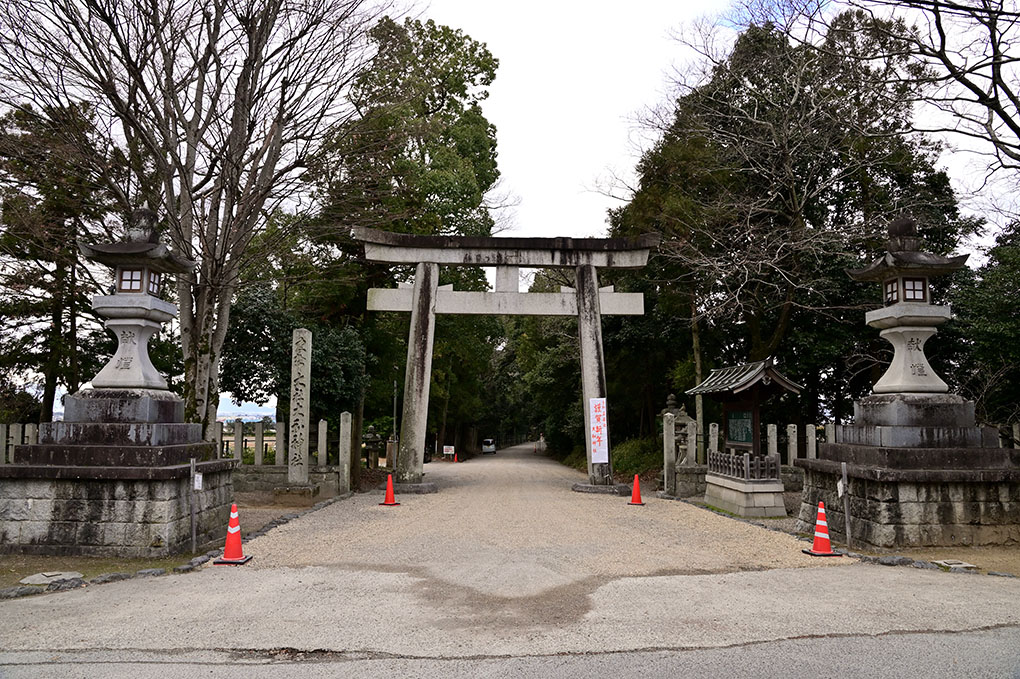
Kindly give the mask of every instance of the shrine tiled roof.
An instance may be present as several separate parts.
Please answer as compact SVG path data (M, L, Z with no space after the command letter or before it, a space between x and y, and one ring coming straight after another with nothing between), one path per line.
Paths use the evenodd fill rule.
M714 369L702 383L685 392L689 395L727 393L738 393L750 388L759 382L765 385L770 385L774 382L783 388L794 393L800 393L802 386L793 382L783 375L774 366L771 358L761 361Z

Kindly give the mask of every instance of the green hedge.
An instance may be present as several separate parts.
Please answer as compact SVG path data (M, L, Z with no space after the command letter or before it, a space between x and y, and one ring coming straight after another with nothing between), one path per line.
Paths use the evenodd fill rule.
M623 442L612 447L612 460L614 473L641 474L653 470L661 470L663 462L659 441L653 437L632 439ZM564 465L587 472L587 460L584 446L575 446L566 457L553 455Z

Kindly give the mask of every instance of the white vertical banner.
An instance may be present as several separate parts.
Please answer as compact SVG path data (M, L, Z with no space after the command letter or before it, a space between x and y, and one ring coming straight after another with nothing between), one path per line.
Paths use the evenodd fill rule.
M589 398L589 441L592 455L591 460L592 464L609 462L608 435L608 428L606 402L606 398Z

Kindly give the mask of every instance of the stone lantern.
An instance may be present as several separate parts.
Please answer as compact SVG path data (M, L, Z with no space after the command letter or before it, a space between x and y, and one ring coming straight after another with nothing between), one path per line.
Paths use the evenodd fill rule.
M114 294L93 297L93 307L100 316L106 318L105 327L115 333L119 343L117 350L109 362L91 381L94 389L115 388L167 390L167 382L154 368L148 355L148 342L164 323L177 316L177 308L159 297L163 280L169 274L184 274L194 269L195 263L171 254L166 245L159 242L155 226L155 214L146 207L134 211L125 241L105 244L79 245L84 257L111 266L115 271Z
M881 283L885 307L866 313L866 324L881 330L880 335L894 346L894 357L887 371L873 387L874 394L907 393L947 393L949 387L932 369L924 353L924 342L937 332L936 327L951 319L950 306L932 305L928 278L964 268L968 255L945 257L922 251L922 240L917 234L916 223L912 217L902 217L890 223L888 231L887 253L863 269L846 272L855 280Z
M38 444L15 446L13 464L0 465L0 553L69 554L129 557L162 557L222 541L233 493L232 472L238 461L216 458L216 444L203 440L202 424L186 422L184 401L170 390L150 361L147 344L162 324L178 314L175 306L159 298L160 287L166 277L191 271L196 264L173 254L157 239L154 214L146 208L134 211L125 241L78 246L84 257L113 267L117 278L112 294L93 297L93 307L119 339L116 353L88 387L64 398L64 420L40 424Z
M999 448L996 428L977 425L974 403L948 391L947 384L932 371L924 355L924 342L951 316L949 306L931 305L929 278L963 268L967 256L945 257L922 251L914 219L901 217L890 224L887 251L867 267L846 272L855 280L881 283L886 305L866 314L866 321L894 345L895 353L891 365L869 394L855 401L853 423L833 426L834 439L819 444L817 459L797 459L794 464L804 470L803 493L797 531L810 532L815 524L819 502L825 502L830 537L835 540L873 548L1007 544L1020 542L1020 459L1014 450Z

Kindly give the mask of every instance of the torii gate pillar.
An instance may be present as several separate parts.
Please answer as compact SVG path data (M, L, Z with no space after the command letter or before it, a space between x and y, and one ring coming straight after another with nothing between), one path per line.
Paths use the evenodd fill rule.
M401 432L395 472L397 482L403 484L418 484L422 482L423 472L423 458L427 426L438 282L438 264L422 262L417 264L412 296L410 331L408 341Z
M369 289L367 309L377 311L410 311L412 315L408 345L402 426L395 472L397 483L404 485L403 492L435 492L434 484L423 483L423 459L426 434L435 319L437 313L466 314L574 316L578 318L583 405L586 423L590 432L588 400L607 396L601 325L601 314L643 315L643 296L639 293L616 293L611 287L599 288L596 268L640 268L646 264L650 249L659 242L655 235L635 239L508 238L407 235L357 227L355 237L364 243L367 260L417 266L414 286L394 289ZM489 292L452 290L452 286L438 287L439 265L496 267L496 290ZM576 288L546 293L519 293L518 288L518 268L574 268ZM589 492L621 492L613 483L611 461L593 462L591 439L586 435L589 484L575 484L574 490Z
M576 266L575 280L578 314L578 327L582 392L582 403L586 433L591 430L589 402L593 398L603 398L607 396L602 337L600 304L596 268L590 265ZM610 463L594 463L591 436L585 435L589 480L592 486L611 486L613 482Z

